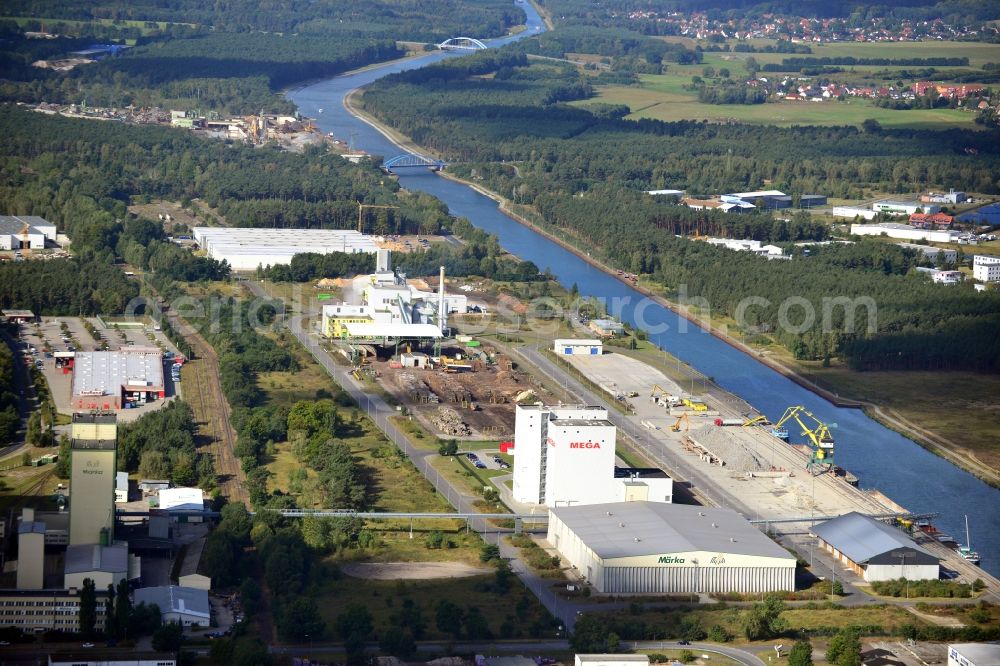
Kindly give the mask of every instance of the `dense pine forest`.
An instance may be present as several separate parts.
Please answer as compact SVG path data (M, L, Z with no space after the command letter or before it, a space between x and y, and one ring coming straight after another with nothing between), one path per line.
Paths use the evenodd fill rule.
M764 181L795 196L808 193L860 198L866 189L901 193L954 186L986 192L999 192L1000 144L995 133L956 130L924 131L815 127L783 128L686 122L630 121L562 104L589 96L588 81L571 66L526 63L513 48L380 79L364 94L365 107L392 126L459 163L449 168L502 194L516 204L533 207L545 228L578 244L600 249L613 266L650 276L673 296L681 292L709 299L714 314L733 315L741 298L763 295L772 305L755 310L750 326L775 338L803 360L841 356L856 368L1000 370L1000 348L994 332L1000 323L1000 293L974 293L971 288L943 289L912 273L916 256L878 242L829 247L791 262L772 262L676 237L696 232L779 243L827 237L827 228L803 214L776 221L769 213L741 216L695 211L645 195L647 189L674 188L702 194L757 189ZM804 332L791 332L778 326L779 304L791 295L805 297L821 313L823 297L873 298L877 306L877 332L866 333L864 308L847 321L842 310L835 311L828 331L819 319Z
M489 0L481 2L450 0L427 7L414 0L398 1L314 3L294 2L280 8L253 2L217 5L186 1L171 3L113 1L86 5L57 1L5 3L0 12L9 17L41 16L22 25L0 18L0 101L72 103L114 108L156 106L223 113L288 112L295 108L277 93L281 88L403 55L396 40L436 42L461 34L486 38L499 36L524 20L524 12L511 3ZM31 66L36 60L60 58L91 44L97 39L114 42L135 41L135 47L94 64L79 66L66 73ZM54 40L28 39L24 30L45 30L62 37ZM137 26L125 22L142 18Z

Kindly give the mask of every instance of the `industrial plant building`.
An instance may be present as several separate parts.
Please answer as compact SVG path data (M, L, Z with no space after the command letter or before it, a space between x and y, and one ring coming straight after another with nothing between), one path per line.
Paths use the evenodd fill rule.
M1000 666L1000 643L972 643L950 644L948 648L948 657L947 666Z
M116 448L117 428L115 414L99 413L78 413L73 415L71 430L71 466L70 545L85 544L110 544L113 540L115 487L116 479Z
M815 526L810 532L818 538L821 547L869 582L893 580L904 578L908 580L937 580L940 574L939 559L918 545L901 530L859 513L852 512Z
M134 604L157 605L160 609L163 623L175 622L185 627L195 625L206 627L210 625L210 608L207 590L198 589L175 586L143 587L134 592Z
M761 241L749 239L742 240L722 238L709 238L705 241L712 245L723 247L735 251L743 251L770 259L790 259L790 257L785 255L783 249L777 246L770 244L762 244Z
M165 397L165 391L162 350L157 347L127 347L117 351L74 352L71 406L75 409L88 410L113 410L142 405Z
M912 215L918 212L933 214L938 212L942 209L939 205L918 201L883 200L872 204L872 210L878 213L884 213L892 215Z
M914 244L902 242L896 244L905 249L914 251L920 253L928 260L935 263L940 262L954 264L957 259L957 250L940 248L932 246ZM998 267L1000 267L1000 261L998 261Z
M747 207L751 208L778 209L792 208L793 204L793 197L777 190L767 190L763 191L756 191L724 194L719 197L724 204L734 204L741 208ZM799 208L805 208L826 205L827 197L822 195L808 194L799 195Z
M381 249L377 251L376 273L358 278L353 283L353 292L360 295L361 302L357 304L342 303L325 305L322 312L321 332L325 337L336 339L373 341L432 340L444 337L448 315L452 313L465 313L468 308L467 296L463 294L445 294L444 289L444 270L440 272L439 292L422 291L406 280L406 276L393 270L389 250Z
M610 594L728 593L759 593L794 590L796 559L733 510L649 502L621 502L600 505L555 507L550 509L547 540L597 592Z
M14 216L0 215L0 250L44 249L47 240L55 243L57 238L56 226L43 218L35 216Z
M561 355L601 355L603 352L603 342L598 339L555 339L553 349L556 354Z
M516 502L554 507L624 501L643 501L672 502L673 481L664 474L637 473L616 475L615 458L616 428L608 419L607 409L599 407L549 407L540 405L517 405L515 415L513 495Z
M97 589L107 589L108 585L117 585L122 580L138 578L139 566L139 557L129 555L127 545L107 546L96 544L69 545L65 553L64 588L82 588L84 579L93 580Z
M877 236L884 235L890 238L913 241L921 240L931 242L939 242L944 243L955 242L960 234L956 231L943 231L918 229L910 225L895 223L879 223L875 224L852 224L850 230L851 235L864 235Z
M349 253L375 253L378 247L373 237L350 230L249 228L195 227L192 235L201 249L205 250L210 258L227 262L233 271L253 271L260 267L289 264L296 254L310 253L327 254L336 252Z
M996 282L1000 281L1000 256L982 255L975 255L973 261L973 277L980 282Z

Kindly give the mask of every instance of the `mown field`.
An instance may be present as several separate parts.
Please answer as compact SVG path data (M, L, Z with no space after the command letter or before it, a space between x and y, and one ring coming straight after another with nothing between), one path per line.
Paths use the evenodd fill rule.
M769 53L705 53L703 62L697 65L670 65L663 75L642 75L640 87L620 86L597 87L597 97L575 104L582 106L595 103L626 104L631 110L630 118L649 118L666 121L691 120L727 121L784 126L805 125L860 125L865 119L875 119L886 127L924 129L975 128L975 113L954 109L927 109L899 111L879 108L869 100L852 98L842 102L788 102L752 105L713 105L700 103L691 85L693 76L703 76L703 68L728 69L733 79L745 77L744 63L751 55L759 64L780 63L783 58L852 56L859 58L969 57L971 67L979 67L988 62L1000 61L1000 49L990 44L949 42L925 42L921 43L843 43L814 45L812 55ZM895 76L899 69L882 66L847 67L845 72L831 76L834 80L862 85L881 85L888 82L885 73ZM968 71L968 68L946 68L940 68L936 80L947 81L949 71ZM759 47L774 43L767 40L750 40ZM763 76L784 76L780 73L762 73ZM914 79L895 79L909 85ZM681 40L690 47L691 40Z
M578 105L585 106L592 103L627 104L632 111L631 119L649 118L666 121L693 120L732 121L783 126L808 125L832 126L837 125L859 125L866 119L875 119L885 127L932 129L955 127L975 128L973 114L959 110L943 109L900 111L879 108L864 100L835 101L819 103L803 102L785 102L774 104L742 105L712 105L699 103L695 93L661 92L677 86L677 76L662 76L643 76L644 84L643 88L615 87L600 88L596 97Z
M812 54L752 53L706 53L706 62L715 65L711 60L721 56L742 60L751 55L760 63L780 63L783 58L798 57L840 57L851 56L859 58L890 58L894 59L948 57L969 57L970 67L979 68L990 62L1000 62L1000 54L996 45L980 42L925 41L923 42L862 42L811 43ZM691 47L699 43L705 48L709 44L705 41L697 42L688 38L663 37L664 41L679 42ZM774 41L767 39L751 39L747 43L759 48L774 45ZM729 41L731 48L739 42Z

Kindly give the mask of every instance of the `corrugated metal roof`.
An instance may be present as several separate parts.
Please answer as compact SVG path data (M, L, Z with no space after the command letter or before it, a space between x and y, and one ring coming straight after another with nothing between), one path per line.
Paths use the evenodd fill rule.
M794 560L793 556L753 526L739 514L733 510L650 502L623 502L617 503L552 508L549 512L564 523L600 557L606 559L697 551L710 551Z
M864 563L872 558L894 549L903 548L910 548L933 557L933 555L919 546L903 532L882 522L856 512L852 512L816 526L810 531L857 563Z
M69 545L65 556L65 573L70 574L97 571L109 573L127 573L128 567L128 550L126 546L103 546L95 544Z
M144 603L157 605L164 614L170 612L201 616L207 619L210 615L210 610L207 590L176 586L161 586L136 589L134 593L135 604Z

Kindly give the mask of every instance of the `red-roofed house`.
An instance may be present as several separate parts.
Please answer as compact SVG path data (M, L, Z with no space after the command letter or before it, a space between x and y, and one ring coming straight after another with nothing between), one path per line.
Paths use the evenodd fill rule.
M940 212L935 214L916 213L912 214L909 219L910 224L915 226L924 228L941 227L950 227L953 221L954 217Z

